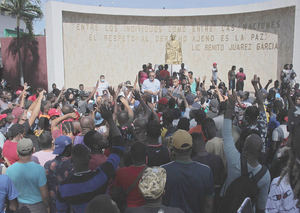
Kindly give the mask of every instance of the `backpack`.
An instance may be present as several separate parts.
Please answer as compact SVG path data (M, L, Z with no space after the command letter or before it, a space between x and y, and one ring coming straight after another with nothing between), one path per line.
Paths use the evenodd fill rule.
M121 187L115 186L112 187L110 191L111 199L116 202L117 205L120 211L120 212L124 212L126 210L127 206L127 197L130 192L136 187L144 172L147 167L146 165L141 172L139 174L133 183L125 190Z
M221 212L228 213L236 213L239 208L245 199L245 198L249 197L251 200L253 205L256 205L259 190L257 184L261 178L265 175L267 171L267 167L263 165L259 172L254 176L250 177L249 172L248 174L247 160L245 156L241 154L241 176L236 179L231 183L227 189L223 198L222 204L220 208Z

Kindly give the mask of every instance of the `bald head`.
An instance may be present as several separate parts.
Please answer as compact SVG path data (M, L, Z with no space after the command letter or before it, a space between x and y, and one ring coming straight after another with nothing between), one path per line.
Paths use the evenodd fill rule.
M94 121L91 117L87 116L83 116L85 117L82 117L80 121L80 125L82 130L83 135L84 134L92 130L94 130Z
M63 106L62 109L63 114L66 114L64 115L74 112L73 107L70 105L67 104Z
M119 123L121 126L125 124L128 120L129 119L129 115L128 115L127 111L122 111L117 114L117 119Z
M263 143L263 142L260 136L256 134L251 134L246 138L243 151L246 152L249 157L249 155L257 159L260 155L262 149Z
M76 135L80 133L82 131L81 128L80 122L76 120L77 121L73 121L74 133Z

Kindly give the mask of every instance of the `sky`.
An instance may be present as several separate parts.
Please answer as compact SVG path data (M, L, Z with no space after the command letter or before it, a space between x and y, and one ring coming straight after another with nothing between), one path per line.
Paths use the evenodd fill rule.
M133 8L140 8L157 9L162 8L169 9L192 8L218 7L238 5L242 5L263 2L270 0L55 0L58 1L69 3L88 5L97 6L110 7ZM35 21L34 26L34 32L37 34L43 34L45 26L45 17L39 21ZM45 2L53 0L42 0L42 8L45 12Z

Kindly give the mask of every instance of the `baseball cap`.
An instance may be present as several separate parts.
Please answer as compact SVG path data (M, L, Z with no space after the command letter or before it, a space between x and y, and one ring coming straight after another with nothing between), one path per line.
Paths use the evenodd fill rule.
M134 86L132 86L130 81L126 81L125 84L126 87L128 87L132 88Z
M26 155L30 154L33 149L33 143L31 139L27 138L24 138L20 140L17 145L17 152L21 155Z
M158 101L159 104L166 105L168 104L168 99L164 97L162 98Z
M16 95L20 95L22 92L22 90L17 90L16 93Z
M94 121L96 126L101 124L103 121L104 120L99 112L97 112L95 113L95 117Z
M7 115L7 114L0 114L0 121L8 116Z
M72 144L72 139L70 137L66 136L62 135L64 136L59 136L59 137L55 139L55 148L53 152L53 154L55 154L59 155L63 153L66 147L67 146L71 144Z
M214 61L213 65L217 65L216 61L215 63Z
M172 142L171 142L173 147L178 150L187 150L191 148L192 148L192 137L187 131L180 129L173 134L172 138Z
M149 168L146 168L139 182L138 186L142 194L146 199L155 200L162 196L165 187L166 181L166 171L164 168L158 167L151 167L153 168L147 167Z
M49 114L50 118L54 116L59 116L61 114L60 111L56 110L58 109L52 108L48 111L48 116Z

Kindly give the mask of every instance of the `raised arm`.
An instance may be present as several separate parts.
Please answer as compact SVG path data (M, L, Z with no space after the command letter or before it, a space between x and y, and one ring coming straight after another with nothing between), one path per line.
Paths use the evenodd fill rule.
M77 114L75 113L69 113L63 116L61 116L51 121L51 130L53 131L54 129L58 129L57 125L64 120L68 119L69 118L76 118L77 116Z
M147 119L149 119L152 113L152 111L149 106L145 103L143 99L142 99L140 94L139 91L135 90L133 92L134 99L139 101L145 113L146 120Z
M259 82L258 78L255 78L254 76L254 78L251 82L254 88L255 92L256 99L258 104L258 107L261 112L264 111L265 111L263 101L263 96L258 87L258 82Z
M33 109L30 117L28 121L30 127L31 126L32 126L35 120L38 116L40 112L41 107L41 103L44 95L45 94L45 90L44 90L40 92L38 97L36 101L34 109Z
M20 102L20 107L24 108L25 106L25 100L27 93L26 92L28 88L29 90L28 84L26 83L24 83L24 88L21 94L20 95L20 99L21 97Z
M99 85L99 79L96 84L96 85L93 90L90 94L88 98L87 97L86 102L90 102L88 101L91 100L94 96L96 92Z
M138 84L138 76L137 74L133 87L134 90L137 89L137 85L141 86Z
M61 97L64 93L65 92L65 88L63 87L59 94L59 96L58 96L53 104L54 105L58 103Z
M265 86L264 89L267 90L268 90L269 85L272 83L272 79L271 78Z
M233 167L240 162L239 159L240 159L240 155L238 151L235 146L233 137L232 132L232 120L234 113L234 109L236 100L236 96L234 92L233 95L228 95L227 107L224 115L224 119L222 132L224 140L224 151L226 158L228 167L227 168L228 170Z
M102 104L100 107L100 111L101 115L102 116L104 120L106 120L109 126L109 129L112 137L122 136L121 135L120 131L119 129L115 123L113 119L113 115L112 115L111 111L106 105Z
M125 107L126 111L128 112L129 120L133 120L134 114L134 113L130 106L129 105L128 101L123 97L121 97L120 100Z

